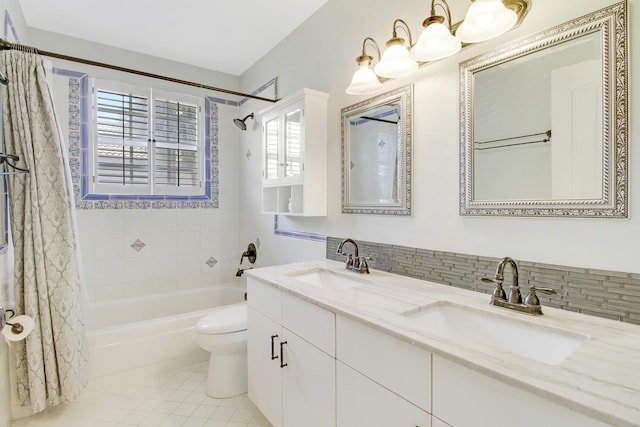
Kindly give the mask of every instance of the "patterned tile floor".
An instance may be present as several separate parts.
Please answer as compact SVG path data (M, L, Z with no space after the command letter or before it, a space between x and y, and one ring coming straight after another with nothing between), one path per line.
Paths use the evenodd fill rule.
M103 390L88 393L75 402L48 410L41 414L12 422L12 427L129 427L133 426L152 427L251 427L271 426L268 422L245 395L227 399L214 399L207 396L205 390L208 362L164 374L160 377L143 382L107 388Z

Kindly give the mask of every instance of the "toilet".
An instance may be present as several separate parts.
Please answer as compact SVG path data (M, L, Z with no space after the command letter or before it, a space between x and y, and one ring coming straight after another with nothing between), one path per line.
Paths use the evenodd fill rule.
M247 302L236 303L215 308L207 315L197 322L192 335L197 345L211 353L209 365L206 391L207 395L216 398L225 398L239 395L247 392Z

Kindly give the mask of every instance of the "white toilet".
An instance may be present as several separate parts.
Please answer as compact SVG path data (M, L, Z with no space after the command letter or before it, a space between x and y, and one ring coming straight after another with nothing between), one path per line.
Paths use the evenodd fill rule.
M209 396L216 398L225 398L247 393L247 302L236 303L215 308L206 316L200 319L195 326L193 334L195 342L202 348L211 352L206 391Z

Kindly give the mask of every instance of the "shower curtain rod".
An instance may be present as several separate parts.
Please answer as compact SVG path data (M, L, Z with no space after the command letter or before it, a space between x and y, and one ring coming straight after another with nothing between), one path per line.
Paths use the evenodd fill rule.
M128 68L110 64L80 58L56 53L42 50L20 44L12 43L0 38L0 50L10 50L14 49L18 50L31 51L44 56L85 64L138 75L190 86L253 99L275 103L279 99L272 99L222 88L207 85L166 76Z

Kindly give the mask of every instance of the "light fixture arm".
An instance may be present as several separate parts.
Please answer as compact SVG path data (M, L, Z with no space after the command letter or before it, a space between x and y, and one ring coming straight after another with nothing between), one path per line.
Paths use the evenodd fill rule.
M437 16L436 14L435 7L438 6L445 12L448 23L446 24L451 31L452 24L451 13L450 8L446 0L440 0L440 2L436 3L436 0L432 0L431 5L431 16L425 20L423 24L426 28L426 22L433 18Z
M394 21L393 26L393 37L387 44L392 41L395 40L400 39L397 34L397 28L402 28L409 38L409 45L413 47L413 40L411 31L407 23L402 19L399 18Z
M366 54L366 50L367 42L369 42L369 45L374 47L377 53L378 59L379 62L381 58L381 52L377 43L374 39L370 37L366 37L363 41L362 50L362 57L369 56L371 56Z

